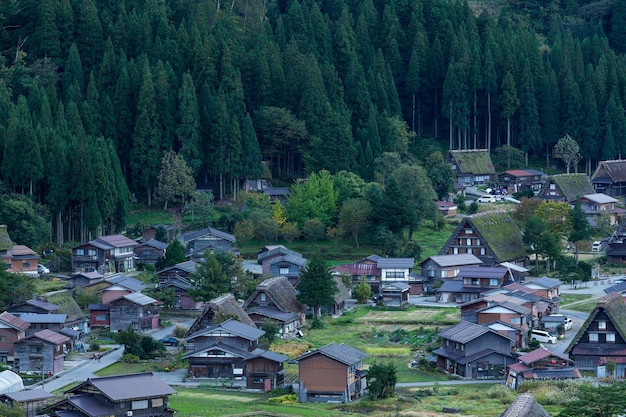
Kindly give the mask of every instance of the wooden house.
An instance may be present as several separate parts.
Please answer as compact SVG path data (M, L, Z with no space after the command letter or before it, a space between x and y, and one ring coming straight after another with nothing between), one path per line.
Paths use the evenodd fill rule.
M456 173L456 182L465 186L471 186L489 183L492 177L496 172L490 156L489 150L485 149L477 149L473 150L451 150L448 154L448 161L452 166L453 171Z
M168 244L159 241L155 239L151 239L140 243L133 249L136 257L136 264L140 265L155 265L160 258L164 257Z
M137 279L124 275L117 275L105 279L106 286L101 290L101 302L104 304L108 303L112 300L120 298L122 296L133 293L139 292L145 289L145 284Z
M14 344L17 341L26 337L26 330L31 324L5 311L0 314L0 364L5 366L9 362L13 362Z
M110 304L89 304L88 309L90 313L90 327L110 327Z
M68 278L67 282L69 287L73 288L77 286L83 288L96 283L100 282L104 280L104 275L98 272L95 271L91 272L82 272L75 274Z
M270 351L265 351L260 348L252 352L252 356L246 359L245 363L246 385L246 389L261 389L265 391L269 391L275 388L284 386L284 363L288 361L288 356Z
M427 283L428 291L432 292L434 284L440 285L443 279L448 279L455 278L463 266L478 266L484 263L470 252L465 254L456 254L436 256L431 256L420 263L421 275L427 278Z
M55 304L44 301L40 299L30 299L24 302L12 306L8 309L12 313L29 313L46 314L57 313L61 306Z
M202 312L196 319L187 332L187 336L212 326L223 321L226 317L235 317L239 322L252 327L256 327L254 322L243 309L232 294L228 293L215 298L206 303Z
M623 222L613 234L607 243L607 247L605 252L608 264L626 264L626 222Z
M487 266L491 266L497 263L507 262L524 266L527 261L527 257L521 231L508 212L496 210L476 214L463 218L439 253L440 256L445 255L472 254L478 258Z
M542 183L546 173L532 169L520 169L516 170L508 170L502 173L498 174L498 189L504 189L509 194L527 190L531 190L536 193L541 189Z
M127 272L135 270L135 254L133 250L139 243L120 234L119 234L100 237L75 247L72 250L72 270L78 272L91 272L96 271L103 274Z
M440 332L439 336L442 342L441 347L432 352L437 358L437 367L448 373L466 378L491 378L503 375L507 365L514 363L515 359L511 352L511 348L515 345L515 341L485 326L464 321Z
M458 206L455 204L450 202L437 200L439 201L435 201L435 205L436 204L439 211L444 218L453 218L457 216L458 212Z
M533 317L529 308L513 302L505 301L499 303L490 305L476 312L477 320L477 324L488 326L489 328L497 331L510 339L515 341L515 348L524 348L526 345L526 336L531 326ZM491 325L495 323L501 323L506 326Z
M281 245L276 246L266 246L257 254L257 261L262 267L263 276L268 277L283 276L288 278L290 283L295 286L299 280L302 273L306 266L307 260L299 253L288 249Z
M7 266L7 271L9 272L23 274L33 276L38 276L38 263L40 258L35 251L24 245L14 245L8 250L1 254L2 260Z
M299 394L301 402L341 402L348 403L365 395L366 384L366 373L363 369L363 362L369 355L353 347L343 344L332 343L318 349L305 353L292 361L298 364L300 387Z
M210 227L185 233L179 236L179 240L184 248L186 257L190 259L200 259L206 250L230 252L234 251L236 243L236 236Z
M547 379L551 380L564 379L576 379L581 377L579 371L575 368L572 360L566 356L549 350L544 348L539 348L519 356L516 363L509 365L507 370L506 385L510 388L515 389L519 387L522 382L536 379L543 380Z
M277 276L265 280L258 284L254 292L244 303L242 307L254 322L257 327L265 320L269 320L274 322L280 326L279 333L280 337L287 337L291 335L295 335L304 321L304 313L308 307L297 300L297 292L286 276Z
M593 371L597 377L606 377L606 364L610 361L616 363L615 378L626 378L626 304L619 293L610 293L597 302L596 306L564 352L574 359L576 368L582 371Z
M624 218L626 211L625 210L614 205L620 201L603 193L585 194L580 199L580 204L581 208L585 213L587 220L591 227L597 227L598 221L602 216L607 216L609 223L609 225L614 226L620 223Z
M381 291L382 287L392 283L400 282L409 285L411 295L417 295L421 294L423 287L423 277L418 276L412 272L415 260L414 258L388 258L379 256L375 254L352 264L344 264L336 267L331 270L334 274L350 275L353 285L358 284L363 277L369 285L375 295L381 295Z
M64 329L71 329L77 331L80 335L89 333L89 319L82 309L76 301L72 292L68 290L59 290L39 295L40 299L59 306L59 309L55 312L67 315L64 325Z
M22 409L25 417L35 417L41 414L37 412L46 407L55 396L43 389L27 389L29 390L24 390L12 392L5 392L0 395L0 402L10 407Z
M382 302L387 306L401 306L409 303L410 293L410 288L411 288L408 284L400 282L394 282L383 285L381 288L381 292Z
M626 160L620 160L613 160L601 161L591 177L591 182L596 192L606 194L615 197L621 196L626 194Z
M439 302L446 303L452 302L463 303L480 298L483 294L496 288L498 288L511 282L512 278L508 269L503 267L499 267L463 266L455 278L443 280L443 284L437 291L437 298Z
M527 281L522 285L529 289L536 295L545 299L554 301L559 303L560 299L560 288L562 284L560 280L553 278L545 277L542 277ZM552 313L557 313L558 311L552 311Z
M19 340L14 343L14 368L16 372L36 372L48 375L53 375L63 371L65 354L71 349L71 342L69 338L51 330L42 330L38 332Z
M250 357L250 353L258 348L258 340L265 334L263 330L244 324L232 319L228 319L222 323L202 329L185 337L188 352L184 358L188 360L190 374L197 378L229 378L243 377L245 373L245 361Z
M127 294L120 297L109 302L110 310L110 331L117 331L126 330L129 326L138 331L157 329L159 325L159 315L158 306L160 302L148 296L138 292Z
M541 199L562 202L573 203L584 195L596 193L588 176L584 174L558 174L549 176L543 186L538 195Z
M65 392L65 398L52 406L56 416L97 417L103 416L112 417L145 417L149 416L174 417L175 411L169 408L169 396L177 392L150 372L143 373L111 376L105 377L91 378Z
M166 288L172 288L175 293L175 301L173 308L177 309L190 310L201 309L204 303L195 301L193 297L189 296L189 291L195 288L190 279L190 275L196 272L197 262L191 261L186 261L157 272L158 282L157 287L153 290L156 294Z
M65 327L65 322L67 318L67 314L49 314L27 313L11 313L31 325L26 330L26 335L29 336L42 330L50 330L58 332Z

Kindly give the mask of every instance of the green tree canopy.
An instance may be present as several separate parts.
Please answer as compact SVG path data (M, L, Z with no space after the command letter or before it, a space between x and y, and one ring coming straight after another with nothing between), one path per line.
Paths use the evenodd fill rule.
M338 209L337 205L338 197L338 192L335 188L332 176L328 171L323 170L318 173L312 173L306 181L301 182L297 182L292 186L290 195L287 204L287 216L289 220L298 223L299 227L303 227L306 220L316 218L323 222L324 225L329 226L335 221Z
M161 169L158 178L157 193L164 202L164 209L167 210L169 201L176 202L180 201L183 205L185 201L194 192L196 186L192 171L182 156L172 151L164 155L161 161Z
M318 255L316 255L308 261L306 268L303 272L297 288L299 292L297 296L298 300L303 303L313 307L315 317L321 317L321 307L331 305L338 290L337 284L333 279L326 262Z

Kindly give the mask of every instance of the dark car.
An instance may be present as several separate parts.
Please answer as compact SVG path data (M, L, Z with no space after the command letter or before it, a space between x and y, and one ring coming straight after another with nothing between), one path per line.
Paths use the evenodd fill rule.
M163 338L158 341L160 342L167 346L177 346L179 345L179 341L177 338L173 337L166 337L168 338Z

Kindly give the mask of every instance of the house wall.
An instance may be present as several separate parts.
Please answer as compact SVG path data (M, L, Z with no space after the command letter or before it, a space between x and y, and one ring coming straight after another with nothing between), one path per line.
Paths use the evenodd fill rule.
M283 365L282 363L278 363L264 358L256 358L246 361L245 365L246 383L246 388L251 389L262 389L267 390L267 388L271 389L282 386L284 382ZM265 382L266 378L270 380L269 387L266 387Z
M26 330L26 336L29 336L42 330L48 329L57 332L63 328L64 328L64 323L32 323Z
M198 336L188 341L188 350L191 351L199 350L215 342L221 342L228 345L242 350L249 351L253 350L257 345L256 341L251 341L247 339L224 332L224 333L206 336Z
M102 291L102 298L101 303L104 304L110 304L110 302L123 296L131 293L133 291L127 290L106 290L106 289Z
M46 374L50 373L55 374L63 370L63 362L64 354L62 345L56 345L34 338L27 341L15 343L14 350L15 365L19 372L42 372L41 364L43 364L43 373Z
M524 329L528 329L525 318L520 315L521 314L510 312L512 313L496 313L498 312L490 313L486 312L482 312L477 314L477 324L485 325L497 321L501 321L508 324L512 324Z
M223 251L228 252L232 250L232 243L226 240L216 237L212 235L207 235L207 236L196 239L188 243L187 248L191 250L195 253L199 252L203 252L208 249L215 251Z
M10 263L8 263L8 271L15 273L22 273L36 275L38 274L37 269L39 258L33 257L34 258L25 259L21 258L15 259L11 259Z
M165 254L165 250L158 249L148 245L140 246L134 249L134 252L137 257L136 262L138 263L154 265L159 258Z
M0 351L6 351L8 356L13 356L14 350L14 342L26 336L25 331L19 331L15 329L8 327L0 328ZM1 322L0 326L4 326Z
M345 392L349 383L348 372L348 367L321 354L316 354L299 361L299 377L300 381L309 392L313 391L318 392Z
M158 274L158 279L160 284L167 283L176 279L181 278L188 279L190 274L188 271L178 268L173 268L162 272Z
M150 329L154 328L154 319L156 319L158 328L158 316L156 306L141 306L124 299L120 299L110 303L110 327L111 331L118 331L127 329L130 326L136 330Z
M92 310L90 313L90 326L101 326L108 327L110 324L110 311L105 310L101 311L97 310Z
M286 262L277 262L277 263L270 265L268 270L270 276L280 276L295 277L299 277L301 272L301 268L297 265ZM281 269L286 269L289 271L286 273L281 273Z

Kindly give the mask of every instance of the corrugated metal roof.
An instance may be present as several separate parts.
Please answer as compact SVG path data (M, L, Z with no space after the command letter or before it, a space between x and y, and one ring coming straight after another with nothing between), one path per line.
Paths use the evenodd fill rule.
M98 242L103 242L116 248L125 247L129 246L133 247L139 244L135 241L126 237L126 236L120 234L114 235L102 236L94 240Z
M463 266L460 270L456 277L456 279L462 280L464 278L496 278L501 279L508 273L508 269L503 267L491 267L469 266Z
M65 323L67 318L67 314L50 314L28 313L19 313L19 318L29 323Z
M9 326L17 330L24 330L30 326L30 323L23 320L18 317L11 314L5 311L0 314L0 320Z
M145 288L145 284L137 279L123 275L119 275L107 278L106 277L105 281L111 284L119 285L130 290L134 292L139 292ZM106 287L103 291L108 289Z
M458 266L469 265L478 265L484 263L478 258L472 254L451 254L449 255L444 255L432 256L428 259L430 259L437 264L442 267Z
M390 269L394 268L405 269L412 269L415 262L415 258L378 258L378 269Z
M144 294L138 292L134 292L134 293L127 294L121 297L120 297L139 305L146 305L153 304L157 302L157 300ZM118 300L119 300L119 298L115 300L110 301L113 303Z
M497 333L485 326L465 321L462 322L440 332L439 336L445 339L464 344L473 340L489 332Z
M322 354L346 365L354 365L369 357L369 355L362 351L351 346L342 344L331 343L314 351L309 352L295 359L294 361L299 361L309 357L315 354Z
M37 338L48 342L56 345L60 345L71 341L68 337L56 332L46 329L39 332L33 334L27 337L16 342L16 343L20 343L24 341L28 340L32 338Z
M150 372L144 373L125 375L118 375L114 376L88 379L85 383L73 388L70 392L80 388L86 384L90 384L96 388L104 395L113 401L121 401L135 399L147 398L175 394L176 391Z
M54 397L54 395L42 389L34 389L30 390L24 390L16 392L6 393L4 395L14 401L19 402L26 402L39 401Z
M593 193L591 194L586 194L581 197L595 203L600 204L615 203L620 201L603 193Z

